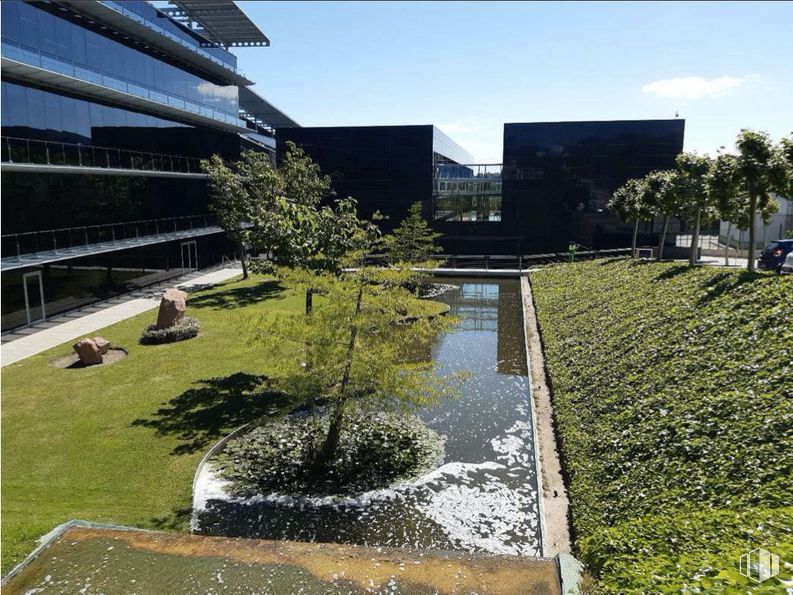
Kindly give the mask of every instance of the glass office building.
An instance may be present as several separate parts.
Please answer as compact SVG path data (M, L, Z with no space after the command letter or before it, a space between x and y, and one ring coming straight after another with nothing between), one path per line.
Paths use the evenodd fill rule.
M431 219L434 175L438 165L468 164L474 158L455 142L431 124L410 126L312 127L277 129L279 156L286 149L284 141L292 141L303 148L320 167L323 173L331 176L336 194L342 197L351 196L358 201L360 216L370 219L376 211L385 218L377 222L384 231L389 231L401 221L413 203L420 202L424 205L424 216Z
M651 171L675 168L675 157L682 151L685 121L681 119L661 120L529 123L509 123L504 125L503 182L503 206L502 233L519 253L526 254L565 250L570 241L592 248L613 248L630 246L632 226L622 222L605 207L614 191L631 178L641 177ZM654 241L651 223L639 243Z
M443 236L440 241L447 254L522 255L564 251L571 241L592 248L629 247L633 226L623 223L605 207L613 192L629 178L642 176L652 170L674 168L676 155L683 149L684 120L676 120L536 123L505 124L503 164L476 164L469 154L433 126L401 126L306 128L278 131L279 140L292 140L306 149L326 174L331 175L338 194L357 198L362 216L369 217L377 210L389 218L380 226L388 232L403 218L412 202L422 201L425 216ZM654 225L650 221L641 230L640 242L655 242Z
M275 152L274 128L296 126L292 119L246 87L252 84L238 68L232 46L269 46L269 40L231 1L221 2L208 14L193 1L178 1L161 8L142 1L13 1L2 1L2 189L2 327L5 331L116 294L215 264L232 251L208 209L207 177L200 172L200 160L215 154L236 160L244 149Z

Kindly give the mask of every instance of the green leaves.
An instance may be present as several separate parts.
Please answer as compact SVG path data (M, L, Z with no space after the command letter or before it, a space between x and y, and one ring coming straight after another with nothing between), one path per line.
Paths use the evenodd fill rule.
M793 393L790 380L793 369L793 314L789 306L793 278L743 273L708 267L690 269L678 265L612 260L548 267L531 275L565 462L569 474L572 515L580 554L597 574L603 592L658 592L703 589L705 577L720 588L729 580L717 578L750 543L793 556L793 538L790 531L793 461ZM752 528L762 524L770 530L758 533Z
M392 235L386 236L385 241L385 247L391 262L419 263L429 260L432 255L441 251L435 242L442 234L433 231L422 215L422 205L419 201L410 206L408 215L394 231Z
M280 167L274 167L268 154L254 151L243 152L241 160L228 166L217 155L202 163L203 169L209 174L213 211L217 213L222 226L233 239L247 243L262 253L274 253L280 264L320 271L337 271L347 264L347 259L353 252L364 249L375 240L379 232L374 225L358 219L356 202L351 198L340 199L320 207L321 201L334 199L330 177L322 175L319 168L304 151L289 141Z

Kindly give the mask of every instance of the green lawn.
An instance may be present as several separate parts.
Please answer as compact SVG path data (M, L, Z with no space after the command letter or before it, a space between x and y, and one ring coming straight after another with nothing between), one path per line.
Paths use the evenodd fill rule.
M97 332L130 352L128 358L110 366L84 369L59 369L49 366L50 359L72 350L66 344L2 369L2 565L4 574L35 546L35 540L54 526L72 518L149 527L183 529L187 527L193 475L200 458L212 442L266 408L275 397L244 398L258 386L257 376L268 372L267 348L249 344L242 324L248 315L256 311L299 312L303 308L304 296L282 291L275 281L253 278L191 295L188 312L203 323L200 337L184 342L157 346L140 346L137 341L143 328L156 319L156 309Z
M278 315L302 313L306 297L263 277L253 275L248 281L231 282L190 296L188 314L201 320L201 334L193 340L147 347L137 342L143 328L156 320L156 309L96 332L129 352L128 358L109 366L80 369L58 369L49 364L55 357L71 352L71 342L2 369L2 569L3 575L35 547L35 540L61 522L74 518L152 528L186 530L189 522L193 475L204 452L228 431L273 410L280 412L291 408L287 397L267 392L261 381L272 369L267 345L251 345L246 320L256 312ZM437 313L446 306L437 302L423 301L415 305L416 313ZM314 297L315 308L322 308L322 296Z
M595 592L746 592L752 584L737 572L739 555L762 546L793 563L793 331L793 277L704 267L693 269L678 264L614 260L552 266L531 275L569 487L576 550L595 576ZM781 592L782 585L772 578L751 592ZM782 576L790 581L790 569L782 566Z

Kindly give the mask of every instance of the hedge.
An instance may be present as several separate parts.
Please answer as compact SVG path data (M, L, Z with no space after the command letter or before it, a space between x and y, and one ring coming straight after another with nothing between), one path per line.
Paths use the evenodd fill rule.
M708 267L689 268L678 264L617 259L551 266L531 275L569 492L576 551L594 576L597 592L725 592L755 586L755 592L778 592L783 585L772 578L758 587L737 572L739 555L760 546L793 563L793 326L793 278ZM790 569L782 565L781 579L790 580Z

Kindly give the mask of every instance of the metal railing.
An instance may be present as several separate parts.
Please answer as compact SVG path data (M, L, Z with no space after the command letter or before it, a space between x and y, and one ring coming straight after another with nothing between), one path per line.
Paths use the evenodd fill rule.
M186 216L72 227L2 235L2 252L4 260L9 257L21 260L24 256L42 252L57 252L104 243L135 243L129 241L141 238L211 227L218 225L216 216L212 214Z
M476 269L490 271L507 270L520 271L540 265L561 262L570 262L572 256L567 252L553 252L537 254L517 255L472 255L442 254L432 255L433 259L439 262L439 268L454 269ZM621 256L629 256L631 252L630 248L595 250L591 249L576 251L573 258L576 261ZM389 260L387 255L370 255L365 258L368 265L387 265Z
M125 169L131 170L198 174L202 173L199 158L80 144L2 136L0 140L0 161L7 163Z

